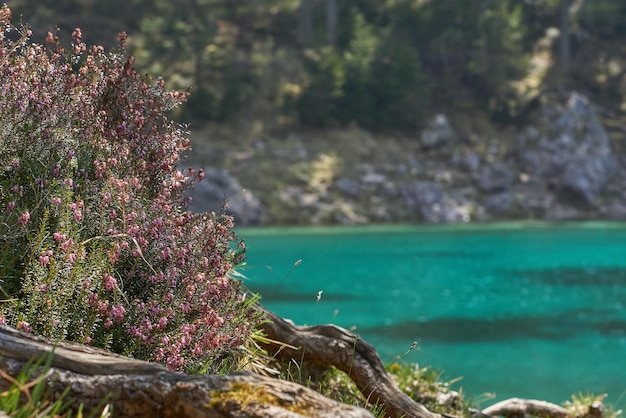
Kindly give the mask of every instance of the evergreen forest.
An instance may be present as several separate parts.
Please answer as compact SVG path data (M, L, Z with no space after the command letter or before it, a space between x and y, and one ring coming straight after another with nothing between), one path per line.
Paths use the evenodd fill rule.
M546 94L578 90L615 112L617 118L626 108L626 64L625 60L626 3L619 0L297 0L152 0L111 0L104 2L89 0L9 0L13 13L32 26L35 41L41 42L49 29L68 39L75 27L83 28L86 43L115 47L116 33L123 30L129 34L128 48L141 72L164 77L169 88L191 91L189 100L177 116L179 120L236 124L260 121L271 130L336 127L354 124L370 131L414 132L423 127L428 116L441 112L473 115L478 119L497 124L521 124Z

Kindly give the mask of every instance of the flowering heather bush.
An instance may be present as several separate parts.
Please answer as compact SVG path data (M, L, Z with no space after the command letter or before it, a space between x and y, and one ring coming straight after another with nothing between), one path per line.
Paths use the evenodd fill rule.
M49 33L44 45L30 43L28 28L10 26L10 9L5 5L0 12L0 292L0 321L28 332L106 347L117 352L163 363L173 370L195 370L246 341L257 320L229 273L243 256L243 243L236 244L231 218L223 214L192 215L185 210L184 191L203 177L202 172L176 170L178 157L190 147L184 132L164 115L186 98L183 94L164 91L163 83L142 79L133 68L133 60L120 54L105 53L101 47L86 48L79 29L73 31L71 49L64 51L55 35ZM120 34L122 51L126 35Z

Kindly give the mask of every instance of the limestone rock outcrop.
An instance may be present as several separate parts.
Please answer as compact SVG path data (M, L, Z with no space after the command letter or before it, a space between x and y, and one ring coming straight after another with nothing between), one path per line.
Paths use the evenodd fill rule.
M592 206L607 183L618 169L617 161L611 149L610 141L604 128L600 122L592 105L584 94L572 93L564 106L548 106L543 108L542 115L543 123L540 129L532 128L527 129L519 136L518 149L518 161L522 170L529 175L542 179L561 199Z

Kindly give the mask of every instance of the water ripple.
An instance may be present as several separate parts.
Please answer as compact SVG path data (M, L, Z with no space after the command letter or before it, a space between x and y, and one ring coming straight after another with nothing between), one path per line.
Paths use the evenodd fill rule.
M614 337L626 336L626 320L613 318L608 320L602 320L596 311L594 315L577 312L570 312L566 314L538 316L499 318L439 318L427 320L407 321L388 326L379 326L364 328L365 332L388 338L413 338L426 341L452 343L505 340L524 338L551 340L565 339L588 333Z

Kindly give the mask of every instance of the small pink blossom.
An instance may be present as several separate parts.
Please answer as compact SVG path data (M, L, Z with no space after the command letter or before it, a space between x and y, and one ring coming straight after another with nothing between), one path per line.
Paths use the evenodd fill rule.
M24 211L18 218L18 221L22 226L26 226L28 223L30 219L30 214L28 211Z
M33 331L31 326L28 322L24 321L20 321L17 325L17 329L24 332L28 333L32 333Z
M196 344L192 352L195 356L200 356L203 354L203 350L201 345L200 344Z
M88 296L88 303L90 307L94 307L97 303L99 295L98 294L94 292L90 292Z
M167 367L173 370L177 370L181 368L184 364L184 360L179 353L175 353L174 354L167 358L166 363Z
M107 273L106 272L103 276L103 280L105 288L107 291L111 291L117 288L117 283L116 279Z
M96 303L96 305L98 314L102 316L106 314L108 312L109 308L109 301L107 300L101 300Z
M48 265L50 260L49 256L45 256L43 255L39 257L39 264L43 267L44 267Z
M122 304L118 303L117 305L112 308L111 309L110 314L112 318L115 323L122 323L124 319L125 313L126 315L126 310Z
M154 356L154 360L157 362L161 362L164 358L165 357L165 353L163 348L158 348L155 352Z
M126 32L120 32L118 35L118 40L121 46L122 44L122 47L125 43L127 39L127 35Z

